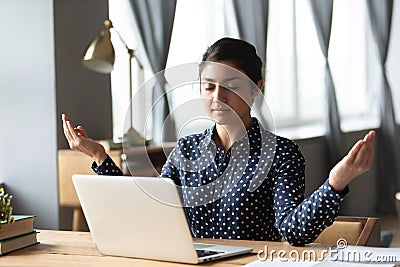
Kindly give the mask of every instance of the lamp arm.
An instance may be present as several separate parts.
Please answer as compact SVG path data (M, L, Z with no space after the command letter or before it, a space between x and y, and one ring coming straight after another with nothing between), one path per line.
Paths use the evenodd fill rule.
M128 53L131 59L134 58L135 58L137 62L140 69L143 69L143 66L137 56L135 56L135 51L126 46L126 47L128 51Z
M133 99L133 90L132 71L132 59L135 58L138 64L139 68L143 70L143 67L139 60L134 54L134 50L129 48L126 44L125 46L127 49L129 56L129 98L131 102ZM130 113L130 125L132 129L133 127L133 103L130 103L129 107Z
M138 58L135 54L135 50L132 49L128 47L127 43L124 40L119 32L113 27L112 27L113 29L117 34L119 38L127 50L129 55L131 58L135 58L137 62L140 69L143 69L143 66Z

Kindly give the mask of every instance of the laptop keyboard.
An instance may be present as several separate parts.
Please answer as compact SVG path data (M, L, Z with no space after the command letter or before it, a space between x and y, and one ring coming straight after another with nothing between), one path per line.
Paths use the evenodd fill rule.
M218 251L212 251L208 250L196 249L197 254L199 258L202 257L214 255L223 253L224 252Z

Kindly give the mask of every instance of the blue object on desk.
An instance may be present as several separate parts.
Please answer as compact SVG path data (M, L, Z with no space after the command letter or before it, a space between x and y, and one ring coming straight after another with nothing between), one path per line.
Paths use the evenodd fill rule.
M394 230L383 230L382 232L381 230L380 240L381 246L384 247L389 247L396 233L396 231Z

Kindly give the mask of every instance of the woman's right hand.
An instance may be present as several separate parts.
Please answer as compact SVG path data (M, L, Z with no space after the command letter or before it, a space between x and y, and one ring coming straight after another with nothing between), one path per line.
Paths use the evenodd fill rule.
M334 166L329 175L329 184L335 191L340 192L353 180L358 176L363 173L370 169L373 160L374 154L374 150L373 145L375 138L375 131L370 131L363 139L358 141L344 158Z
M65 114L62 114L62 117L64 134L68 142L70 148L73 150L79 151L89 156L99 165L103 163L107 156L105 149L101 144L92 139L88 137L83 127L78 125L75 129Z

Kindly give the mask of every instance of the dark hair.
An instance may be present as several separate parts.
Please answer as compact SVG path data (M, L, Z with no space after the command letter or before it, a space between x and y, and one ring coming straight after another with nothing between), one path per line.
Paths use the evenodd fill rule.
M260 79L261 81L263 77L262 72L262 61L257 54L254 46L247 42L243 40L225 37L217 41L209 47L203 55L202 60L203 62L206 61L216 62L225 60L230 61L246 73L249 78L256 84Z

